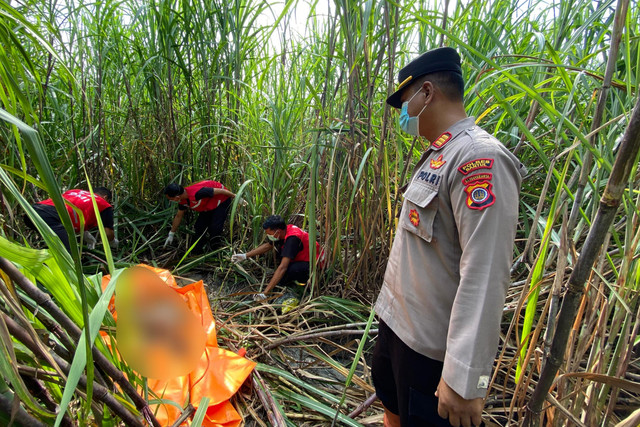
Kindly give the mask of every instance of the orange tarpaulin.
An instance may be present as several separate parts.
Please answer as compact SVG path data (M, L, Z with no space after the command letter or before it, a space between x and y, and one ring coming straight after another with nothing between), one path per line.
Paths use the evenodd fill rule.
M222 426L227 427L238 427L243 420L228 400L235 394L257 364L229 350L218 348L214 320L202 280L180 288L169 271L148 266L140 265L153 271L170 287L182 297L189 309L199 320L206 334L205 349L196 368L187 375L164 380L148 379L148 387L161 399L172 401L183 407L190 403L197 408L203 396L209 398L209 405L202 425L208 427ZM161 425L171 425L181 414L181 410L174 405L168 404L150 405ZM104 276L101 287L105 290L111 276ZM113 299L109 307L117 321Z

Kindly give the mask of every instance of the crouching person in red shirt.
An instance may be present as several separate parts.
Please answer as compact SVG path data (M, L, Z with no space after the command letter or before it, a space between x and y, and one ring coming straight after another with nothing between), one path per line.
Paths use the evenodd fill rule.
M269 241L244 254L234 254L231 258L232 262L237 263L252 257L266 253L274 249L281 260L279 265L263 293L258 294L253 298L258 301L266 299L267 295L278 284L286 286L296 282L306 284L309 278L309 271L310 249L309 234L295 225L288 224L278 215L272 215L267 218L263 224L263 228ZM320 265L323 261L323 255L319 244L315 241L315 257Z
M231 202L236 195L219 182L208 180L204 180L185 187L173 183L164 188L164 194L168 200L178 202L178 211L173 220L171 229L165 242L165 246L172 243L176 232L184 216L185 212L189 209L199 213L198 217L194 226L196 238L199 239L193 249L194 254L203 254L206 243L210 243L211 249L214 249L220 245L220 239ZM246 205L246 201L242 201L242 205Z
M94 249L97 239L88 231L98 226L97 219L93 205L91 194L88 190L70 189L62 194L69 215L75 232L79 233L81 229L81 214L84 220L84 239L89 249ZM112 195L111 191L104 187L97 187L94 191L95 198L101 220L111 247L116 248L119 242L115 238L114 229L113 208L110 203ZM69 237L51 198L36 203L33 207L36 212L60 239L68 251L70 251ZM35 226L29 218L25 216L26 225L35 230Z

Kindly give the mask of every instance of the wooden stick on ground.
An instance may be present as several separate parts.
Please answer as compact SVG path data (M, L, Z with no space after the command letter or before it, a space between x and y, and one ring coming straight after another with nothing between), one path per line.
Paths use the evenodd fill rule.
M0 256L0 268L30 297L41 307L49 313L73 339L79 340L82 331L54 302L48 294L40 290L9 261ZM121 371L114 365L93 345L92 352L96 364L108 375L113 378L134 403L137 409L141 411L149 423L155 427L160 427L160 425L150 409L147 402L140 396Z
M143 423L132 414L116 399L112 396L108 389L94 381L93 385L94 393L94 398L108 406L127 426L144 427ZM34 354L42 356L41 348L37 345L21 326L5 313L1 313L8 328L12 335L30 349ZM56 354L51 352L51 356L62 370L67 374L70 372L70 364ZM87 385L87 378L83 374L80 378L79 384L85 388Z

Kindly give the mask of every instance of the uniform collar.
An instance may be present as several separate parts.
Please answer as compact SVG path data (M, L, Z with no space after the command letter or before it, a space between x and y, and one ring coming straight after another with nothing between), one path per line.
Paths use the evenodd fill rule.
M451 141L455 139L460 133L468 129L475 127L475 117L467 117L452 125L429 145L428 150L434 151L438 151Z
M437 151L444 147L448 143L456 138L461 133L466 130L472 129L476 126L475 121L475 117L471 116L458 121L449 128L427 148L414 168L414 174L424 163L430 156L432 151ZM399 189L401 195L403 194L411 181L410 180ZM442 141L439 144L438 141Z

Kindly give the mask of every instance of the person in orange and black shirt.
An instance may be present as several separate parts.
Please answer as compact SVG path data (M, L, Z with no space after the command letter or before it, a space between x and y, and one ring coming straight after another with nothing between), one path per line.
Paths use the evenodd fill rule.
M75 233L81 232L81 219L77 211L73 207L78 208L84 219L84 239L87 243L88 248L93 249L97 241L88 230L97 227L97 221L90 191L76 189L72 189L62 193ZM112 195L111 191L104 187L97 187L94 191L95 198L100 214L100 218L111 246L116 248L119 242L115 238L114 229L113 208L110 203ZM69 238L59 215L55 207L52 199L47 199L33 205L34 209L44 221L58 236L69 252L70 250ZM29 218L25 216L26 225L35 230L35 226Z
M309 271L310 249L309 234L295 225L288 224L278 215L271 215L264 221L263 228L269 241L244 254L234 254L231 258L232 262L237 263L247 259L275 249L281 260L279 265L264 291L253 298L259 301L266 299L266 295L278 284L289 285L295 282L306 284L309 278ZM323 258L320 245L315 241L315 257L321 265Z
M190 209L199 213L195 226L195 236L199 239L193 249L194 254L203 253L206 243L210 242L212 250L220 244L220 239L231 202L236 195L219 182L211 180L204 180L185 187L173 183L164 188L164 193L167 199L179 203L179 209L173 220L171 229L165 242L164 246L172 243L176 232L187 210ZM204 237L208 233L208 240ZM243 205L247 203L242 201Z

